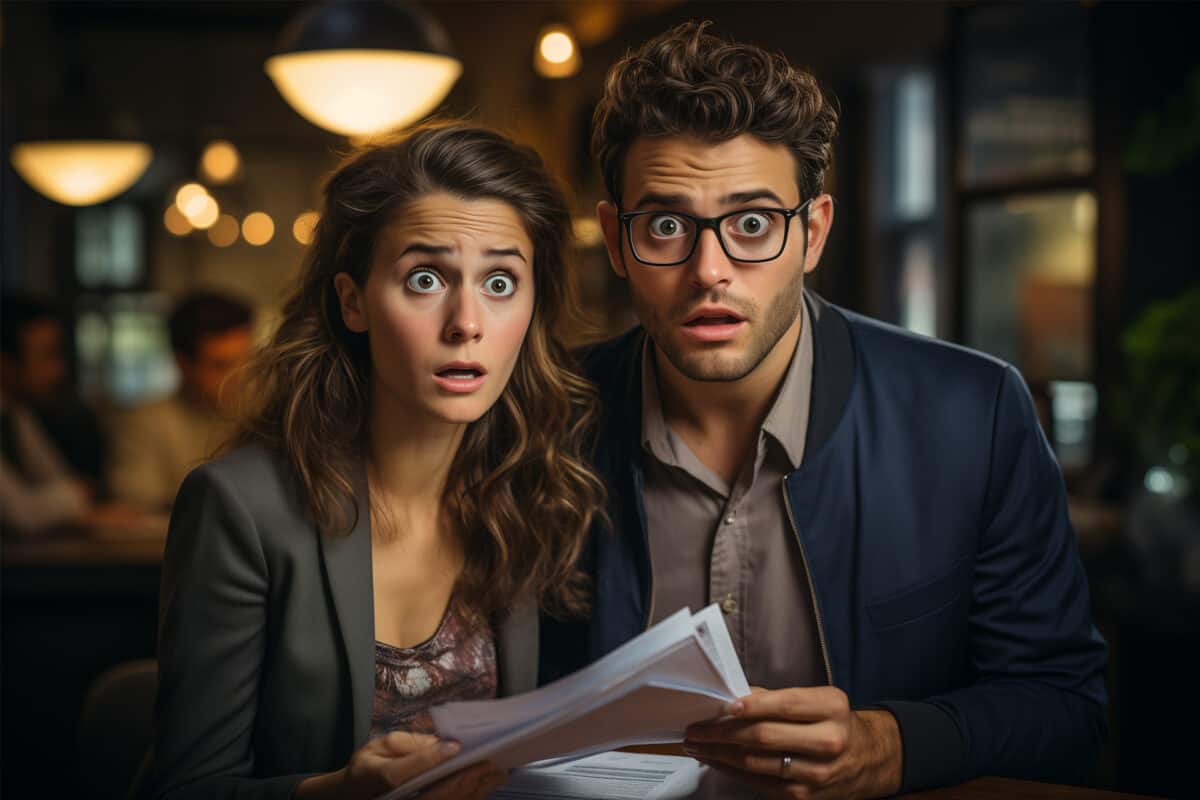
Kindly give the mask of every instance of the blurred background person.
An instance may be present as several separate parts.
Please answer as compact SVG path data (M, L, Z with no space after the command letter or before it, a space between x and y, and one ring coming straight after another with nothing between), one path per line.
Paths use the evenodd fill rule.
M35 533L59 524L82 521L88 512L93 489L82 476L73 469L36 414L35 406L60 392L67 381L68 371L61 324L49 306L28 298L4 297L0 312L2 360L0 364L0 513L5 533L20 535Z
M232 431L231 412L237 400L237 385L230 377L248 356L252 345L252 307L229 294L200 290L184 297L175 307L168 321L171 345L180 375L180 388L173 394L123 413L114 424L109 478L114 496L148 512L169 509L179 485L190 470L209 457Z
M9 295L3 299L0 365L0 520L4 533L17 536L36 535L68 524L89 527L127 528L137 517L125 504L109 502L97 468L103 461L105 439L97 415L80 400L70 380L63 323L51 305L20 295Z

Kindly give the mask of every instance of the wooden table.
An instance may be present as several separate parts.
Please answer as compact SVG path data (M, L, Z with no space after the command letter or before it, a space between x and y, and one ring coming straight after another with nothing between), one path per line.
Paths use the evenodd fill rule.
M955 786L901 795L907 800L1015 800L1019 798L1082 800L1120 800L1124 798L1145 798L1149 796L1114 792L1088 788L993 777L982 777ZM685 755L679 744L658 744L654 745L637 745L620 748L622 751L681 756Z
M1012 800L1019 798L1054 800L1119 800L1123 798L1144 798L1148 796L1113 792L1087 788L992 777L983 777L956 786L903 795L908 800Z

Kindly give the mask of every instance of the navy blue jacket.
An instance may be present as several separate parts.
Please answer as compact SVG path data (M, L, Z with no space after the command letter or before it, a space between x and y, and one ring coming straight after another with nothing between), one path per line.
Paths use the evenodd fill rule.
M807 293L814 338L814 369L810 419L803 462L785 481L785 494L796 536L810 570L829 681L846 692L853 707L884 706L897 717L903 741L903 791L952 783L987 774L1072 783L1085 777L1106 733L1104 673L1107 647L1092 623L1086 579L1079 560L1060 470L1040 427L1030 395L1018 372L999 360L955 345L927 339L839 308ZM593 532L583 562L595 581L594 611L589 622L542 622L540 680L549 681L599 658L646 628L651 591L643 483L640 356L645 333L639 328L583 352L583 369L600 390L602 409L594 461L609 490L609 513L615 529Z

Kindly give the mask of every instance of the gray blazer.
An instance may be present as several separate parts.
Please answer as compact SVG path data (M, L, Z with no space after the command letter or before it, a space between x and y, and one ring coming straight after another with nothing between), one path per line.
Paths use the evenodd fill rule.
M357 522L349 536L320 536L307 513L300 484L282 458L258 446L242 448L193 471L181 486L171 518L161 584L159 634L159 687L155 710L155 738L133 794L142 798L288 798L304 776L340 769L368 738L374 696L374 638L371 545L365 471L356 478ZM498 626L498 690L504 696L530 690L537 684L538 619L533 604L522 604Z

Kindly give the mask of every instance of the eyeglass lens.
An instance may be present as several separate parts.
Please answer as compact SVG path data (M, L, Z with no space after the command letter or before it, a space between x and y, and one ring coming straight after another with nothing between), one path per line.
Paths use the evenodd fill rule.
M736 260L756 261L773 259L782 252L786 239L788 219L783 213L770 210L751 210L724 217L717 225L719 238L728 256ZM648 264L668 264L685 260L693 249L699 228L694 220L679 214L664 212L638 215L630 220L630 236L636 257Z

